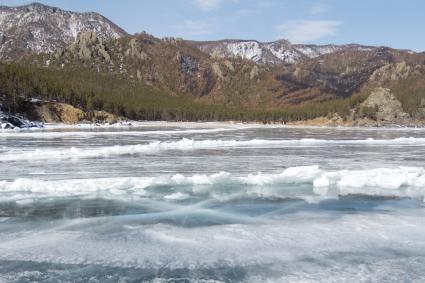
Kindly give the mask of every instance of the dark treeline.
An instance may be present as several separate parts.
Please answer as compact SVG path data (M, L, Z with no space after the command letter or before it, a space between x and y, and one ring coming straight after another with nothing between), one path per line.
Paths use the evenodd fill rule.
M339 99L318 103L309 103L297 106L289 106L276 109L239 109L231 108L221 105L215 105L197 102L191 97L184 95L171 96L160 90L137 81L128 79L123 76L97 72L84 68L72 67L60 69L54 68L40 68L29 65L17 64L0 64L0 100L4 111L19 112L21 103L29 98L35 98L43 100L67 103L85 110L103 110L135 120L165 120L188 121L220 121L229 120L270 122L275 121L281 122L310 119L321 116L325 116L332 113L339 113L344 117L348 115L350 110L362 101L365 97L355 95L345 99Z

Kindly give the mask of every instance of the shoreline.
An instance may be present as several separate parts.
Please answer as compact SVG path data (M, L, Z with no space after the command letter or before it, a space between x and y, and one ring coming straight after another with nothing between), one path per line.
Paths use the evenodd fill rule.
M115 123L111 124L107 123L78 123L74 124L58 123L44 123L42 127L26 128L4 129L0 129L0 133L13 131L17 132L36 131L42 131L76 129L86 130L95 129L115 129L138 128L168 127L189 128L216 128L218 127L242 129L259 128L276 128L299 129L321 129L344 130L425 130L425 126L386 125L378 126L364 126L332 125L312 125L308 123L279 123L275 122L266 124L258 122L228 121L174 121L130 121L130 120L124 123Z

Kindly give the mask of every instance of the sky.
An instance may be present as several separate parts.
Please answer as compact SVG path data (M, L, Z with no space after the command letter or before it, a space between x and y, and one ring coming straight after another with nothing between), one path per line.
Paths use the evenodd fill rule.
M83 12L94 11L102 14L130 33L145 31L159 37L173 36L196 40L239 39L254 39L260 41L271 41L279 39L289 39L292 43L335 44L357 43L366 45L387 46L418 51L425 51L425 0L234 0L46 0L39 0L38 2L68 10ZM16 6L34 2L23 0L0 0L0 5Z

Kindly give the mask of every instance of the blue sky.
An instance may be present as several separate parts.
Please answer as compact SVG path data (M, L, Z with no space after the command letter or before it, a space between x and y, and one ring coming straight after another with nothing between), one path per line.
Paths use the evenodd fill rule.
M383 45L420 51L425 51L425 0L261 0L55 0L40 0L41 3L79 12L92 11L101 13L131 33L145 31L159 37L172 36L198 40L211 40L227 38L254 39L261 41L269 41L286 38L296 43L314 43L319 44L334 43L338 44L349 43L357 43L371 45ZM33 2L24 0L0 0L0 4L16 6Z

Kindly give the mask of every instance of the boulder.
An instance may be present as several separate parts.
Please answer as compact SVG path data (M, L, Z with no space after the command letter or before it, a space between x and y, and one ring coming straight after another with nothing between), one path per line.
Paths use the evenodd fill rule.
M35 122L32 122L22 118L13 115L3 114L5 113L0 113L0 128L3 129L25 128L42 127L43 125L39 123Z

